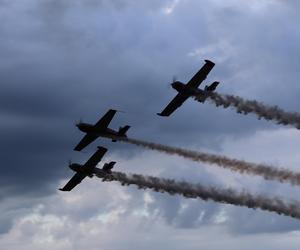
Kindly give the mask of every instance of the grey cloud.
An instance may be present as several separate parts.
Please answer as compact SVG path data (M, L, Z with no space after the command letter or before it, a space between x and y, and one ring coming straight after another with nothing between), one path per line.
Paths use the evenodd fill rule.
M265 232L272 233L279 233L293 231L299 231L300 227L299 221L291 218L285 218L278 216L276 217L266 213L259 211L246 211L240 212L233 208L228 214L229 218L237 218L235 219L230 219L226 221L226 225L233 234L254 234L267 233Z
M205 8L197 2L189 1L180 2L171 15L165 16L160 11L163 4L159 1L144 1L136 5L126 1L117 1L112 4L107 1L76 1L72 5L66 1L47 1L43 3L33 1L26 6L17 1L2 1L0 36L0 51L3 59L0 63L0 116L4 118L0 147L3 170L0 179L2 189L9 188L9 193L0 192L2 197L19 194L37 196L52 194L59 179L66 177L65 165L69 158L83 162L90 154L73 154L72 148L82 135L73 126L75 121L82 117L85 121L94 122L110 107L116 107L128 113L118 115L112 126L127 123L133 126L129 132L130 136L179 145L197 145L214 149L220 149L224 137L242 137L262 128L278 128L272 124L213 107L208 104L203 105L190 101L169 119L163 119L155 115L176 93L166 87L174 75L184 82L201 66L204 55L188 56L190 52L198 49L203 52L203 47L225 41L233 50L228 53L225 47L223 57L207 80L221 80L220 91L257 99L269 104L278 104L291 111L296 110L299 105L297 81L298 77L298 33L293 24L298 23L298 17L292 9L280 9L272 4L264 15L245 10L239 6L207 3ZM192 222L201 212L196 205L190 204L182 218L177 219L179 202L170 200L176 209L168 220L175 225L184 227L195 226ZM114 150L119 150L129 155L139 155L132 147L129 152L124 146L103 142ZM212 46L211 52L206 52L204 56L219 61L218 51ZM91 152L96 145L104 143L99 141L87 150ZM169 208L167 201L162 207Z

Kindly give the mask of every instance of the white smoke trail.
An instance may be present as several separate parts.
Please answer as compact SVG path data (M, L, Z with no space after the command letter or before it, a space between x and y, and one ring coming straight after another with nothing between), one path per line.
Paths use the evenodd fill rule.
M224 156L194 151L155 143L129 138L119 138L115 137L117 140L143 147L145 148L162 152L172 155L176 155L198 162L202 162L210 164L214 164L226 169L233 171L254 175L258 175L262 177L267 180L275 180L281 182L287 182L293 185L300 185L300 173L294 172L287 169L281 168L276 168L272 166L264 164L257 164L240 160L234 159Z
M288 125L293 126L300 130L300 114L293 112L287 112L283 110L277 106L268 106L260 102L253 100L246 100L240 97L232 95L222 95L214 92L209 95L208 100L215 104L217 106L223 106L224 108L231 107L235 107L238 113L248 114L249 113L253 113L257 115L259 119L263 118L267 120L272 120L277 122L277 124ZM195 95L195 99L199 101L203 98L203 95Z
M181 181L177 182L174 180L134 174L127 174L119 172L114 172L110 175L104 177L102 172L98 174L95 172L97 176L105 181L117 181L124 185L136 185L142 189L151 189L157 192L166 192L172 195L178 194L190 198L199 198L203 200L212 200L212 201L246 207L254 209L259 208L266 211L274 212L295 218L300 219L300 203L296 202L288 203L277 197L269 198L262 195L253 195L245 191L237 192L232 189L221 189L214 187L205 187L200 184L193 184Z

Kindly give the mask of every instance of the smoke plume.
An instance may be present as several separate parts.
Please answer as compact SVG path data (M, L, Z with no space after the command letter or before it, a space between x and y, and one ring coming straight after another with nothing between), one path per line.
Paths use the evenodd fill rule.
M281 109L277 106L268 106L260 102L253 100L246 100L240 97L232 95L223 95L213 92L207 99L217 106L223 106L224 108L231 107L235 107L238 113L248 114L249 113L253 113L257 115L259 119L262 118L269 120L275 121L277 124L288 125L294 126L295 128L300 129L300 114L293 112L287 112ZM199 101L201 100L202 95L195 95L195 99Z
M119 172L114 172L110 175L103 177L103 173L99 173L95 172L96 175L104 181L117 181L124 185L137 185L141 189L151 189L157 192L166 192L172 195L178 194L188 198L199 198L203 200L212 200L212 201L246 207L254 209L260 208L260 209L300 219L300 203L295 202L291 203L288 203L277 197L269 198L262 195L253 195L245 191L237 192L231 189L221 189L214 187L205 187L200 184L193 184L181 181L177 182L174 180L134 174L127 174Z
M150 142L129 138L116 138L117 140L143 147L145 148L162 152L172 155L176 155L198 162L202 162L217 165L223 168L238 172L243 173L254 175L258 175L262 177L267 180L273 180L281 182L287 182L293 185L300 185L300 173L294 172L287 169L281 168L276 168L269 165L263 164L257 164L248 162L241 160L233 159L225 156L206 153L189 150Z

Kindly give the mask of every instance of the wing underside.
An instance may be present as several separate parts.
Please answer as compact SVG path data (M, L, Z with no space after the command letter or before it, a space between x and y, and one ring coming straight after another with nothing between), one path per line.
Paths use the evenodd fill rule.
M95 127L100 128L107 128L117 111L115 110L110 109L95 125Z
M178 108L187 100L189 96L178 93L171 101L164 110L160 113L158 113L158 115L163 116L169 116L171 114Z
M86 176L85 174L81 173L76 173L63 188L59 189L62 191L70 191L82 181Z
M106 152L107 152L107 149L103 147L98 147L98 149L89 159L83 166L83 169L84 167L87 172L92 171L101 160Z
M74 149L74 150L79 151L80 151L96 139L99 136L92 134L86 134L79 143L78 143Z
M186 86L194 88L198 88L202 82L206 79L207 76L213 68L215 64L212 62L208 60L205 60L205 64L203 66L191 79L187 84Z

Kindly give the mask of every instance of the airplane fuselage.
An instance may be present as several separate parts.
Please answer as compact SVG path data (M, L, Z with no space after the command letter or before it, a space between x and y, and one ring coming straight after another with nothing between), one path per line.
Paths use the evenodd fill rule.
M75 172L83 174L87 176L91 177L93 176L93 172L87 171L81 164L73 163L69 165L69 168Z
M102 169L96 168L95 167L93 174L94 174L99 177L102 178L109 177L111 174L111 172L108 172Z
M84 123L80 123L76 125L80 131L87 133L89 133L97 135L104 137L115 136L119 136L119 132L109 128L102 128L100 129L91 124Z
M76 151L80 151L91 143L99 137L103 137L111 139L114 142L126 138L126 133L130 127L129 125L121 126L123 127L120 126L118 130L113 130L108 127L115 114L118 111L110 109L106 114L99 119L95 124L91 124L80 122L75 125L78 129L86 134L75 147L74 150Z
M197 95L199 99L199 96L203 97L198 101L204 102L209 95L210 93L210 91L203 90L198 88L193 88L189 87L185 84L179 81L178 81L171 83L172 88L176 90L178 92L182 94L190 97L191 96L195 96Z
M91 178L97 173L97 175L102 175L104 177L111 173L110 171L106 171L102 169L96 168L96 167L91 171L87 171L83 166L83 165L75 163L73 163L69 165L70 169L74 171L74 172L81 173Z

